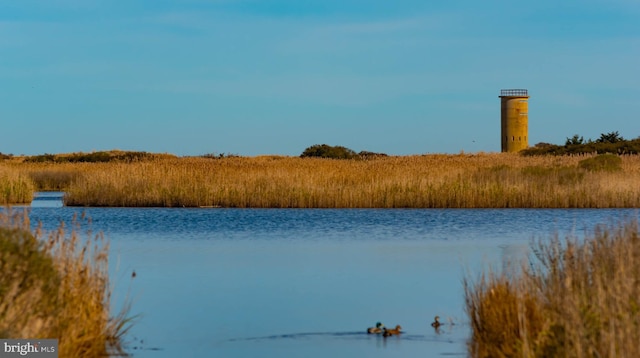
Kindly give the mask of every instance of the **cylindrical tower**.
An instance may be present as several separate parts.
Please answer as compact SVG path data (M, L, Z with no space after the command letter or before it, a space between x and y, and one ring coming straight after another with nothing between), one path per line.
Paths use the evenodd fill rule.
M527 89L503 89L500 94L501 102L501 152L517 152L528 147L528 99L529 97Z

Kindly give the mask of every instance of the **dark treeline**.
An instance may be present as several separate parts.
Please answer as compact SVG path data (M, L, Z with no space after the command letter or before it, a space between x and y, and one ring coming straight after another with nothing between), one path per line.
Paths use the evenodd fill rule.
M26 157L25 162L30 163L41 163L45 162L62 163L94 163L117 162L134 162L153 158L158 155L146 152L126 151L96 151L98 152L84 153L58 154L45 154Z
M364 159L374 157L383 157L388 155L384 153L378 153L367 151L362 151L358 153L351 149L341 146L332 146L325 144L316 144L305 149L299 157L315 157L337 159Z
M640 137L630 140L625 140L616 130L615 132L605 133L601 134L600 138L594 140L590 139L586 140L577 134L570 138L567 138L564 145L556 145L548 143L539 143L532 147L519 152L524 155L557 155L588 154L594 153L603 154L607 153L616 154L636 154L640 153Z

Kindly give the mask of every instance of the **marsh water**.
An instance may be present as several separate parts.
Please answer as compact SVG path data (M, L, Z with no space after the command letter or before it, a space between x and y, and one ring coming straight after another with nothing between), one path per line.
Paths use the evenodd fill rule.
M33 226L40 221L45 229L55 229L62 220L69 224L75 215L83 214L92 220L84 228L103 233L110 242L110 271L116 309L128 295L134 299L132 313L141 315L127 337L127 349L135 357L420 357L465 356L469 327L464 313L462 280L465 275L473 276L489 266L498 268L527 256L532 239L544 239L556 234L581 236L596 225L638 215L637 210L623 209L602 210L452 209L402 210L264 209L71 208L62 206L61 193L39 193L28 210ZM405 333L399 337L384 338L364 331L378 321L390 328L400 323ZM437 314L446 324L437 332L429 325Z

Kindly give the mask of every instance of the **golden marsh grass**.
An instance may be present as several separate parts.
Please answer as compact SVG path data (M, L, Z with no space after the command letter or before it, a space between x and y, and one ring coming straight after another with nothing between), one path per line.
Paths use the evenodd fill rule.
M35 188L31 179L21 170L11 166L4 166L0 165L0 205L29 203L32 201Z
M15 166L33 178L61 177L66 184L65 205L94 206L129 206L192 207L207 206L277 208L598 208L640 207L640 156L620 156L619 170L590 170L588 166L580 166L580 162L593 156L544 156L524 157L516 154L496 153L467 155L432 155L370 158L366 160L341 160L270 156L256 157L200 158L168 158L126 163L92 163L36 165L23 163Z
M557 237L534 245L535 261L512 274L491 272L480 277L477 281L465 280L466 309L471 323L472 335L468 345L470 357L640 357L640 260L640 237L636 220L624 223L596 228L595 232L583 241L573 238L562 240Z
M132 323L128 313L128 305L116 315L112 315L110 304L110 286L108 274L108 245L100 234L83 240L75 229L68 230L63 224L57 231L46 233L39 229L31 232L27 214L14 214L8 211L0 213L0 268L2 272L0 279L0 338L55 338L59 340L59 357L101 357L113 354L123 355L122 339Z

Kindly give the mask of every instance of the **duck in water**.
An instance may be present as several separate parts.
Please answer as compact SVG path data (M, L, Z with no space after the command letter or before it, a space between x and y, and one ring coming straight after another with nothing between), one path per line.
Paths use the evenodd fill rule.
M437 329L438 328L443 324L439 322L439 316L435 316L434 320L435 321L431 323L431 326Z
M394 335L399 335L403 332L401 332L402 327L399 325L397 325L394 329L390 329L384 328L383 335L383 337L386 337Z
M370 334L377 334L381 333L384 326L381 322L377 322L375 327L370 327L367 329L367 333Z

